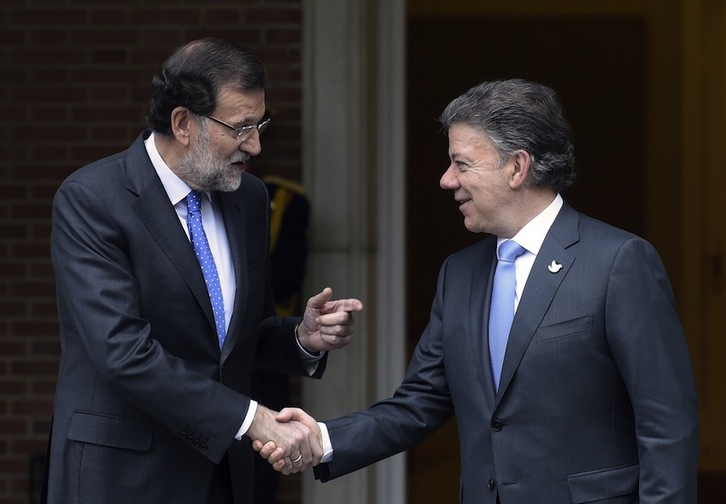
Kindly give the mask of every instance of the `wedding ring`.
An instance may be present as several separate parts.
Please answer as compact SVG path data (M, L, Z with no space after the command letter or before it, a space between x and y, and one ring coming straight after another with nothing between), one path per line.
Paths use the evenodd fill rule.
M292 460L292 463L298 463L302 458L302 454L300 453L298 457L296 459Z

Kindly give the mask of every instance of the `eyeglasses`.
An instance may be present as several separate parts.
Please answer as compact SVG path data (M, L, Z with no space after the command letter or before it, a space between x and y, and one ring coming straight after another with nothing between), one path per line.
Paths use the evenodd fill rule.
M246 125L238 128L228 123L210 115L206 115L207 118L233 131L235 135L235 139L238 141L244 141L249 138L249 137L255 129L260 134L266 129L270 122L271 118L264 119L263 121L256 125Z

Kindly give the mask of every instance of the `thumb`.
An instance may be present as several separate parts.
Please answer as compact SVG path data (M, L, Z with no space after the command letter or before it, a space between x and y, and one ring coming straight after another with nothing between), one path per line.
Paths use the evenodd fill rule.
M308 306L313 308L322 309L325 305L332 297L333 292L331 288L327 287L320 292L316 295L311 297L308 302Z
M294 419L294 409L290 408L283 408L275 417L276 421L280 423L286 423Z

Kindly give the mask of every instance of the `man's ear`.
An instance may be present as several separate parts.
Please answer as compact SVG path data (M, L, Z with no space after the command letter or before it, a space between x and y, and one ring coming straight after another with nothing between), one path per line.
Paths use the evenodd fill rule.
M526 150L517 150L513 156L513 168L510 181L510 187L513 189L517 189L522 187L526 184L531 166L531 156Z
M171 122L170 120L172 134L178 142L185 146L189 145L192 125L193 121L193 115L186 107L178 106L171 113Z

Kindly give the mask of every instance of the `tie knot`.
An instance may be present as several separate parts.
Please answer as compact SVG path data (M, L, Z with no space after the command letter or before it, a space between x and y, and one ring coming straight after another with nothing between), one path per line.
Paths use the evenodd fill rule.
M524 248L513 240L505 240L500 246L498 250L498 260L506 262L512 262L519 256L525 252Z
M200 192L196 190L192 190L187 196L187 203L188 211L193 212L199 212L201 207L201 200L202 196Z

